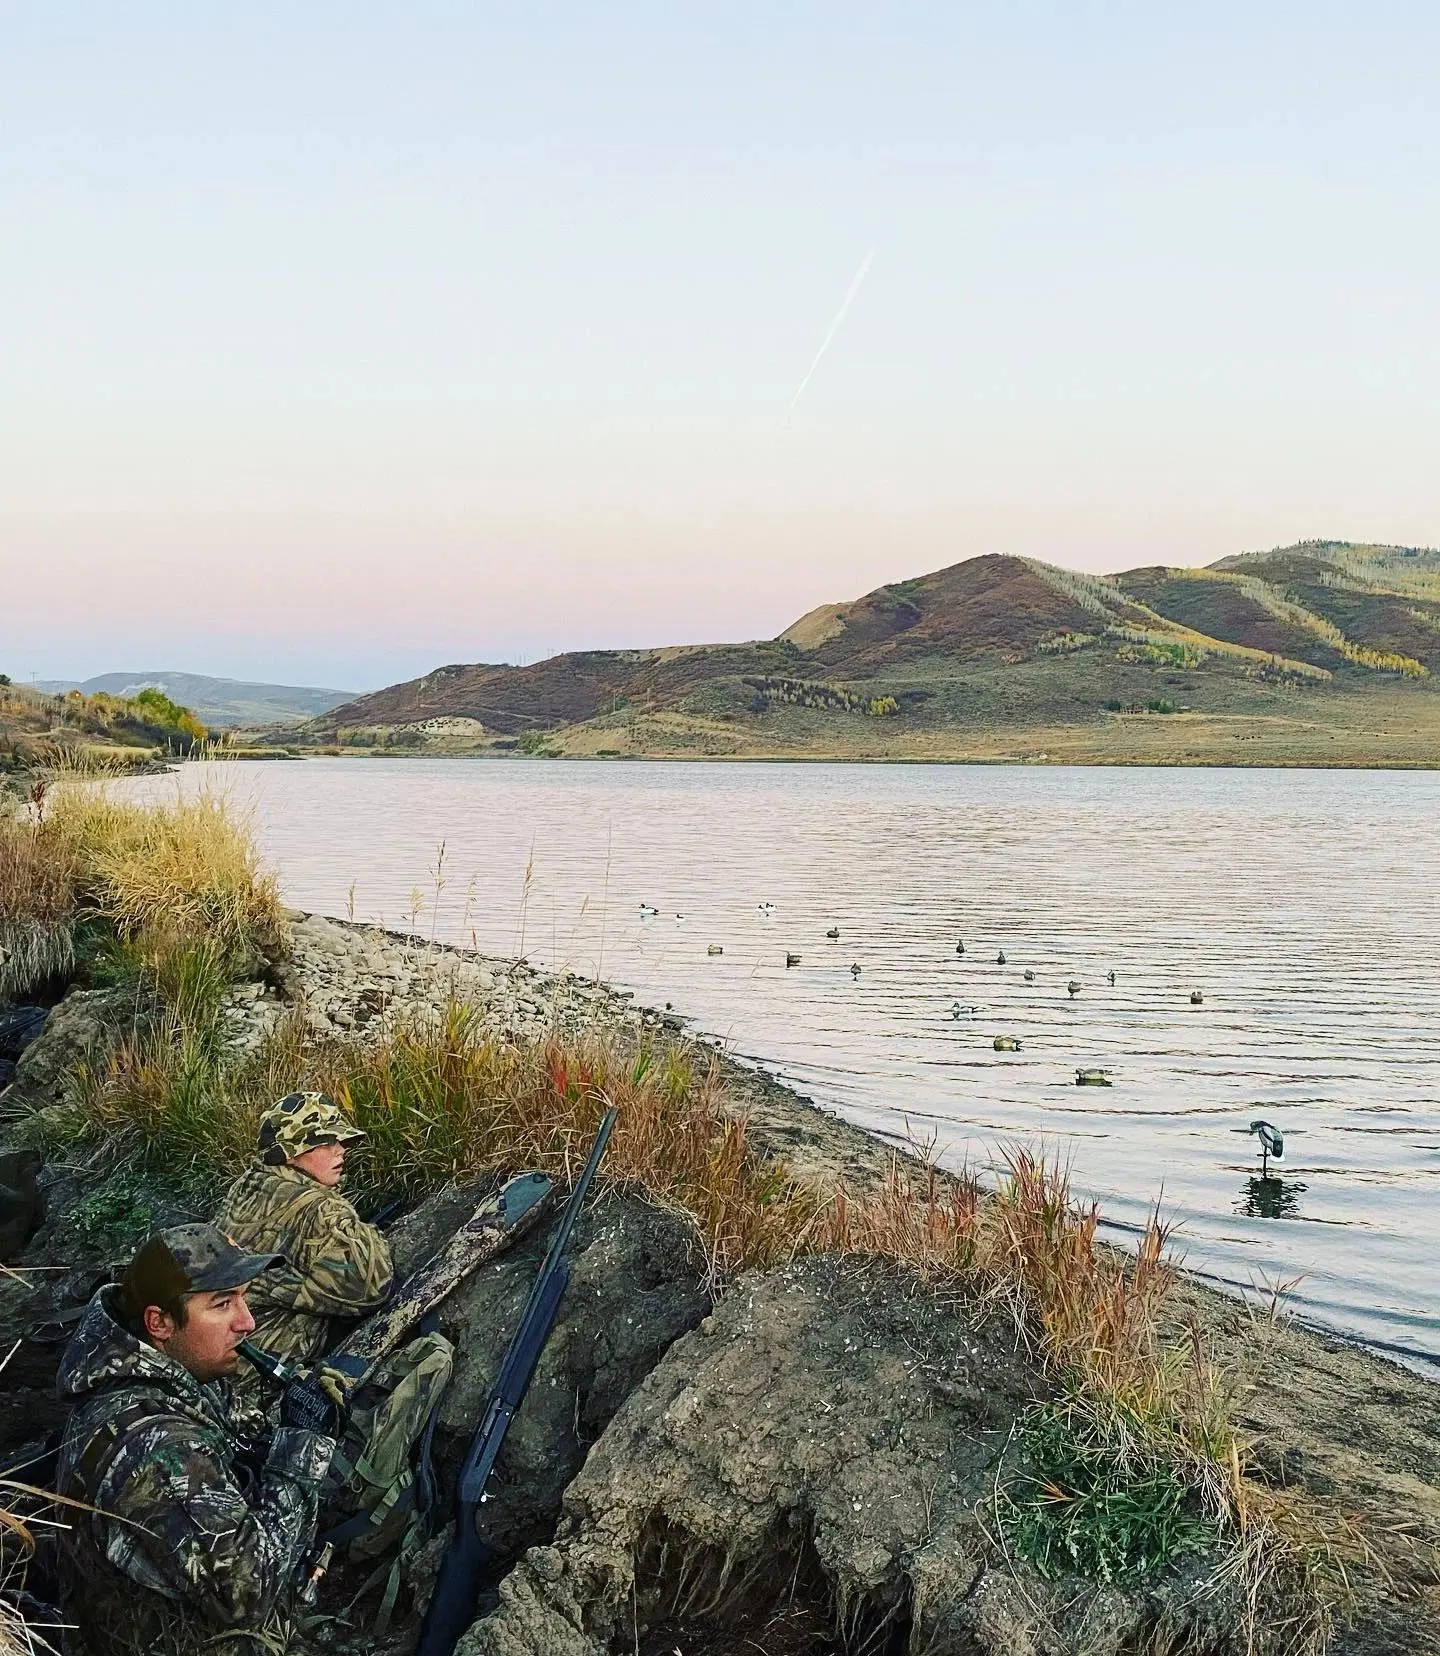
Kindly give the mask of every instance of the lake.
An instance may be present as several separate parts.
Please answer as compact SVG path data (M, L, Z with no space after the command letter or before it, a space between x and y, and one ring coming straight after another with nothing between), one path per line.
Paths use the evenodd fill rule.
M989 1167L1008 1143L1041 1146L1070 1165L1076 1190L1097 1199L1116 1234L1142 1225L1155 1201L1181 1227L1175 1246L1192 1268L1248 1292L1290 1283L1293 1309L1428 1367L1440 1363L1440 1207L1440 906L1436 894L1440 774L1384 772L354 759L187 766L180 776L125 785L151 795L212 784L253 810L262 843L292 905L404 928L629 987L876 1134L933 1144L948 1166ZM1283 1130L1286 1154L1264 1181L1250 1122L1261 1117ZM1077 1067L1108 1069L1111 1088L1076 1087ZM996 1053L995 1035L1018 1037L1020 1052Z

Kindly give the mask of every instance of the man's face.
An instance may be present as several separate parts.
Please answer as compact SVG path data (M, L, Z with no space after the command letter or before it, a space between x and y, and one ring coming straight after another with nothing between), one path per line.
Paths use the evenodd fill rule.
M203 1383L233 1373L238 1364L237 1347L256 1327L248 1305L244 1287L222 1291L199 1292L185 1297L186 1320L183 1326L157 1307L147 1307L143 1317L150 1342Z
M290 1166L300 1169L321 1184L328 1187L337 1187L341 1181L347 1148L343 1142L313 1147L290 1159Z

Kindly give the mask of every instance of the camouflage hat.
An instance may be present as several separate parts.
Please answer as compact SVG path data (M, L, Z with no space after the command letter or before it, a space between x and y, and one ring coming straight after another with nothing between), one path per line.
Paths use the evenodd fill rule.
M285 1263L283 1254L248 1254L213 1224L191 1223L156 1232L139 1250L121 1277L121 1301L127 1313L137 1317L146 1306L174 1307L184 1295L201 1292L218 1292L241 1287L272 1267Z
M267 1165L280 1166L311 1148L353 1141L365 1136L328 1094L318 1092L290 1093L265 1111L260 1118L258 1148L261 1160Z

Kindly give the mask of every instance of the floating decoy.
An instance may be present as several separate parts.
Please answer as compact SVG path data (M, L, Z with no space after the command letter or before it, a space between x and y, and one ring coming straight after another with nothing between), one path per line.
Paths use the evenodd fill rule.
M853 963L849 969L853 977L858 978L862 970L861 966L857 963Z
M1076 1086L1089 1086L1112 1087L1109 1071L1103 1069L1085 1068L1077 1068L1076 1075Z
M1114 986L1116 982L1116 974L1114 970L1110 970L1107 975L1110 986Z
M658 908L643 902L639 906L639 911L642 917L648 917L658 915Z
M712 944L707 947L707 954L710 956L721 956L725 952L722 945Z
M957 941L955 952L958 956L963 956L965 952L965 946L962 939L962 941Z
M839 940L840 932L838 927L831 927L825 934L828 939L833 940Z
M1073 999L1080 991L1082 984L1077 980L1072 979L1067 984L1067 992Z
M677 912L674 918L677 923L683 923L687 917L683 914Z
M1268 1161L1272 1156L1278 1161L1283 1160L1284 1152L1284 1138L1280 1130L1266 1121L1257 1119L1249 1124L1248 1133L1258 1137L1262 1156L1262 1180L1268 1179Z
M1024 980L1029 983L1033 983L1036 979L1036 973L1031 969L1026 969L1023 974Z
M1009 1036L996 1036L993 1041L993 1049L998 1052L1017 1052L1021 1050L1021 1043L1017 1038Z
M788 969L798 965L802 962L800 955L787 952L785 958L785 964Z
M1003 949L998 952L996 962L998 965L1002 965L1006 964L1006 957Z
M1191 992L1190 999L1190 1004L1197 1006L1203 1004L1203 993L1197 989Z
M949 1014L955 1019L974 1016L979 1009L972 1005L963 1005L957 1001L953 1002Z
M767 901L757 904L757 911L763 914L767 914L775 912L775 905Z

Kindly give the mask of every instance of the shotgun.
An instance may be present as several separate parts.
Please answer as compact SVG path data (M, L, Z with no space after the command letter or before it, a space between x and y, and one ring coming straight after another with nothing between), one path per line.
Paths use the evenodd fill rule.
M604 1115L592 1150L559 1221L461 1469L457 1486L455 1532L444 1557L417 1644L416 1656L451 1656L457 1643L474 1619L482 1577L497 1556L481 1538L477 1526L478 1510L510 1423L521 1405L555 1321L570 1275L570 1264L563 1257L587 1193L601 1161L618 1113L613 1107Z

